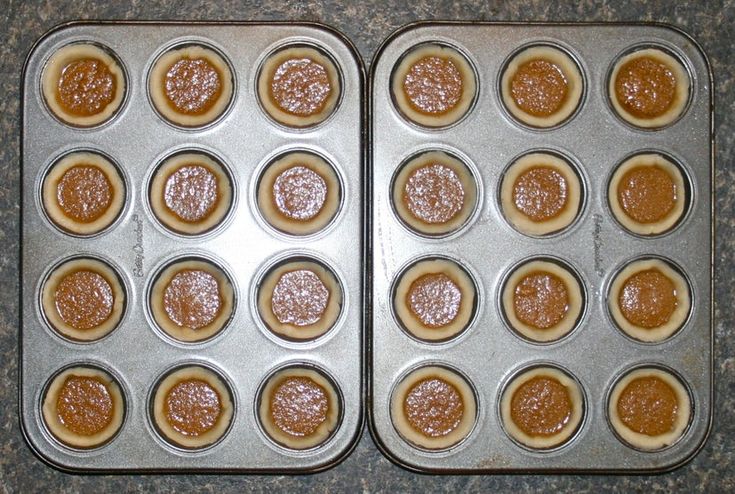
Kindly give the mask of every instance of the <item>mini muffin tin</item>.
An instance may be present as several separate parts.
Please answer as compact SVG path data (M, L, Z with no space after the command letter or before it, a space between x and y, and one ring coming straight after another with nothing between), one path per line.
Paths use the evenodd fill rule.
M333 465L352 449L359 437L363 415L363 212L362 208L364 75L361 61L348 39L320 25L284 23L73 23L53 30L36 44L26 62L23 79L23 157L20 366L22 427L30 445L45 461L61 469L91 471L196 471L271 472L316 471ZM41 289L52 268L63 260L81 257L97 258L112 267L120 277L125 293L125 310L119 326L100 340L85 343L64 338L47 323L41 303ZM91 43L114 55L126 76L126 91L121 108L106 123L90 128L76 128L60 121L46 107L41 88L41 73L53 52L72 43ZM174 260L197 258L215 264L230 278L234 291L234 310L223 330L202 342L185 343L165 335L154 322L148 300L156 275ZM125 185L125 203L119 217L101 233L85 236L68 234L46 218L41 195L42 182L51 166L68 153L84 150L106 155L120 171ZM335 217L320 231L303 236L286 235L268 224L258 211L257 186L265 166L292 150L320 155L334 170L340 181L339 204ZM62 370L72 366L100 367L118 382L125 398L124 422L118 434L108 443L90 450L72 449L55 440L44 423L41 408L48 383ZM201 127L176 126L161 117L152 104L147 84L156 59L172 48L202 45L220 53L232 72L234 89L231 103L216 120ZM263 111L258 100L257 76L268 55L292 45L315 48L331 57L339 71L341 93L335 110L326 120L308 128L291 128L276 123ZM267 437L258 421L258 395L268 377L281 368L294 365L317 370L333 382L341 404L338 427L323 444L303 450L288 449ZM311 260L328 267L342 288L341 309L333 327L317 339L299 341L280 338L268 329L257 312L258 288L268 270L290 259ZM148 195L155 171L166 158L184 152L204 153L217 159L232 180L232 202L221 224L199 235L186 235L166 228L152 213ZM188 450L168 443L157 429L151 415L156 384L174 369L194 364L215 371L230 390L234 411L232 422L220 441L204 449Z
M526 24L420 23L402 28L385 42L371 65L371 170L370 227L372 316L369 340L369 407L371 432L381 450L395 462L410 469L438 473L646 471L665 471L684 463L702 447L710 429L713 396L712 267L712 125L711 72L704 54L690 37L669 27L639 24ZM420 234L404 225L392 204L392 184L396 171L410 156L429 151L442 151L465 161L477 181L477 210L458 231L441 237ZM477 399L477 419L466 439L447 449L427 451L404 439L391 420L391 399L403 378L414 369L435 365L451 367L466 377ZM423 44L441 44L464 54L477 75L477 99L461 121L448 127L434 128L412 123L395 107L390 78L406 53ZM685 385L692 401L692 416L682 437L669 447L650 452L637 450L619 439L608 420L608 397L614 384L627 372L640 366L670 369ZM631 259L662 258L678 267L692 290L692 306L682 329L660 343L645 343L629 337L617 328L608 310L607 298L612 279ZM475 314L468 328L447 341L434 342L409 337L392 309L394 289L401 273L420 259L450 259L466 269L477 288ZM500 198L502 178L509 165L528 152L546 152L565 157L579 173L582 195L578 217L561 231L543 235L521 234L503 214ZM543 365L561 369L580 385L584 412L580 425L565 444L546 450L532 449L512 439L503 426L500 402L504 390L518 373ZM691 82L689 102L681 118L667 127L649 131L632 126L616 115L608 96L608 80L615 61L633 48L656 46L683 62ZM645 236L628 233L614 218L607 199L609 180L616 167L633 153L654 152L673 158L682 171L691 195L682 220L663 235ZM552 46L569 55L581 71L583 84L581 102L568 119L549 128L537 128L516 120L504 105L500 89L504 69L516 52L534 46ZM502 288L514 268L529 260L545 260L568 266L580 283L583 304L579 319L570 333L551 342L534 342L513 331L502 310Z

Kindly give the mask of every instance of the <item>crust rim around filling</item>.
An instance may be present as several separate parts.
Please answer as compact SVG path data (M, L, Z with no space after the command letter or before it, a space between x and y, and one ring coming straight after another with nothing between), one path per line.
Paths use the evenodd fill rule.
M60 373L51 381L45 394L42 406L42 412L43 420L48 430L55 439L70 447L78 449L89 449L101 446L114 438L122 426L126 412L124 399L120 388L116 380L106 372L96 367L75 366L68 368ZM113 413L111 421L102 431L90 436L85 436L69 431L58 418L56 405L59 394L68 376L76 376L96 378L102 381L105 385L113 403Z
M199 152L189 152L168 157L156 168L149 187L149 198L151 210L159 222L166 228L180 234L187 235L200 235L213 230L223 222L233 203L233 189L230 177L225 171L223 165L206 154ZM216 177L218 199L215 207L204 219L196 222L186 222L170 211L165 202L165 189L168 178L179 169L188 165L200 165L207 169Z
M391 198L394 211L403 224L411 230L421 235L438 236L448 235L465 227L469 222L478 206L478 188L474 174L470 170L463 162L442 151L428 151L419 154L411 158L401 166L393 181ZM464 200L462 208L452 219L446 222L433 224L426 223L413 216L403 201L403 192L410 175L419 168L435 163L440 164L454 171L461 183L464 190Z
M298 341L313 340L329 332L335 325L342 311L343 294L341 286L336 277L329 268L315 261L288 261L269 270L262 280L257 292L257 311L260 318L268 330L280 337ZM299 326L288 323L281 323L273 313L271 307L271 300L274 289L283 274L298 270L307 270L313 272L321 281L329 292L329 298L326 308L318 321L311 325Z
M532 449L543 450L553 449L566 443L571 440L581 426L585 410L584 398L578 383L565 372L555 367L547 366L540 366L524 370L516 374L503 391L499 406L503 427L508 435L514 440ZM540 437L528 435L515 424L511 415L511 402L516 391L529 380L541 376L549 376L560 382L567 390L572 406L572 411L569 421L560 432L547 437Z
M669 338L682 327L689 315L691 303L691 295L689 285L683 276L664 261L657 259L643 259L631 262L615 276L608 292L607 302L610 313L619 329L629 336L642 342L655 343L661 342ZM658 270L673 282L677 295L677 307L671 315L669 321L660 326L650 329L640 327L633 324L624 317L618 303L619 294L624 284L630 277L639 272L653 269Z
M584 304L582 289L578 280L568 269L550 261L531 260L515 268L504 284L502 291L502 305L505 318L513 331L518 332L521 336L534 342L545 343L555 341L569 334L578 324ZM565 316L559 323L547 329L539 329L524 323L516 316L514 306L514 291L519 282L526 276L535 272L548 272L560 278L567 288L569 307Z
M682 172L678 166L659 154L651 153L633 155L617 167L610 180L608 188L608 203L613 215L623 228L640 235L655 235L664 233L675 227L683 216L688 199ZM650 167L655 166L663 169L668 173L677 189L677 198L673 210L661 220L654 223L640 223L629 217L620 204L617 197L617 191L619 183L627 172L638 167Z
M341 416L341 410L342 404L338 393L332 381L324 376L321 372L303 367L287 367L272 374L267 380L259 395L258 408L258 416L260 424L268 437L279 445L288 449L299 450L311 449L320 446L328 441L338 428ZM307 377L324 389L327 395L329 406L326 419L311 435L302 437L295 437L284 432L274 424L271 418L269 405L270 397L276 386L284 379L291 377Z
M149 302L151 313L156 323L163 332L175 340L187 343L198 343L209 339L220 333L229 323L234 307L234 290L229 278L224 272L209 261L201 260L185 260L176 260L170 264L157 275L150 291ZM221 302L219 313L212 322L198 329L177 326L167 315L164 304L164 294L167 286L178 273L185 270L200 270L205 271L211 275L217 280Z
M306 46L296 46L279 48L268 56L258 72L257 89L258 99L263 110L270 118L279 124L294 128L302 128L315 126L328 119L336 110L341 97L342 87L340 74L335 64L330 57L326 55L319 49ZM293 115L280 109L270 100L269 91L270 82L275 71L281 64L290 59L297 59L299 58L307 58L320 65L325 69L329 78L331 87L330 93L325 102L323 109L314 115L306 116Z
M649 129L656 129L664 127L676 121L682 115L688 104L691 81L687 72L678 60L662 50L653 48L648 48L634 51L618 59L615 63L608 82L608 98L615 111L624 121L637 127ZM665 113L657 117L650 119L641 118L631 114L618 102L615 89L615 83L618 74L623 65L639 57L649 57L665 64L672 72L676 80L675 97L673 104Z
M97 126L113 118L121 107L127 90L127 82L122 68L118 62L103 49L94 44L81 42L67 45L59 49L51 56L42 72L41 81L41 89L46 105L53 115L67 125L85 128ZM71 62L86 58L94 58L102 61L108 68L110 72L116 79L116 86L114 98L102 111L95 115L85 116L78 116L67 113L56 100L56 87L64 67Z
M570 119L581 103L584 81L578 66L567 53L558 48L542 45L528 47L516 53L508 63L502 74L500 83L501 89L501 99L506 110L517 120L523 124L538 128L550 128L563 123ZM560 108L553 114L543 117L528 114L517 106L511 95L510 87L512 79L520 66L536 59L546 60L556 65L566 76L568 91L566 99Z
M150 99L155 111L165 120L173 125L188 128L203 127L212 123L219 119L225 112L234 98L233 90L234 82L234 77L229 65L218 52L211 48L197 44L173 47L162 53L154 63L148 77L147 87ZM180 113L171 107L165 94L163 82L170 67L178 61L186 58L193 59L202 58L211 64L222 76L222 90L217 100L210 109L199 115L189 115Z
M62 337L80 342L89 342L99 340L116 329L123 316L126 299L121 279L116 270L103 261L91 258L75 258L63 262L53 269L42 287L41 302L43 312L51 328ZM114 301L111 314L102 324L90 329L77 329L66 323L58 313L55 303L54 291L65 276L80 270L88 270L100 274L108 283L112 291Z
M682 382L670 372L655 368L640 368L627 373L614 384L608 400L607 412L609 421L615 433L626 443L633 448L645 451L654 451L662 449L677 442L686 432L692 412L692 404L690 396ZM617 403L626 386L635 379L644 377L658 377L673 389L677 399L679 412L675 420L673 430L667 433L655 436L651 436L633 431L626 426L619 417L617 410Z
M261 175L257 188L257 201L259 210L264 220L275 229L290 235L303 236L315 233L327 227L338 214L342 194L340 181L332 165L319 156L306 152L289 152L266 166ZM280 174L297 165L304 165L319 175L326 182L327 192L324 204L318 214L309 220L305 221L298 221L286 217L277 209L272 200L272 193L273 185Z
M157 384L153 402L153 422L164 440L172 445L189 449L200 449L218 442L228 430L232 421L234 412L234 405L229 387L219 375L213 371L198 365L191 365L174 370ZM205 382L216 391L220 399L220 414L214 426L206 432L197 436L187 436L174 429L170 424L164 413L164 403L167 395L174 386L185 380L200 380Z
M468 113L476 98L477 88L475 73L470 63L462 53L455 49L445 45L433 43L429 43L411 48L403 55L400 61L392 70L390 88L396 108L400 114L417 125L430 128L438 128L447 127L461 120ZM460 100L454 108L440 115L427 115L413 109L409 103L403 89L403 81L411 66L423 58L434 56L451 60L460 73L463 84L463 91Z

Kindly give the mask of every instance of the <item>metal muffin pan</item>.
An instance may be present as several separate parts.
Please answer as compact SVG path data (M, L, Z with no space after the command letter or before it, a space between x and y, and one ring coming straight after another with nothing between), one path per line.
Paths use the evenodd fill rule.
M363 421L363 303L362 212L364 68L353 46L340 34L317 24L269 23L74 23L52 30L36 44L26 62L23 79L22 155L23 159L20 364L22 428L30 445L43 460L61 469L80 471L190 471L277 472L314 471L327 468L346 456L358 440ZM97 342L78 343L62 338L48 325L42 313L39 291L50 269L62 259L85 255L106 261L119 272L127 297L123 318L118 328ZM127 91L120 111L104 125L83 129L71 127L54 118L44 104L40 81L45 62L58 48L80 40L106 46L120 60L127 78ZM234 313L223 331L202 343L184 344L167 337L156 326L148 308L148 294L155 275L173 259L199 256L220 266L231 279L234 290ZM148 74L156 58L169 47L194 42L213 47L229 62L235 79L232 104L218 120L200 129L179 128L166 122L154 109L148 95ZM127 190L123 211L113 225L100 234L84 238L63 233L45 217L39 193L47 168L59 157L78 149L95 150L110 158L120 168ZM341 202L335 219L321 232L303 237L287 236L270 227L257 212L256 186L261 170L277 156L291 149L316 153L332 164L341 181ZM315 259L331 268L343 289L341 313L333 329L315 341L297 342L279 339L262 324L255 302L258 284L267 268L289 257ZM220 159L233 181L233 206L222 225L200 236L188 237L167 231L155 218L147 201L150 176L163 158L184 150L204 151ZM304 451L287 450L266 437L257 421L257 394L267 377L279 368L297 363L318 368L336 384L342 407L339 427L324 445ZM221 441L201 451L190 452L168 445L155 430L149 411L154 384L170 369L194 362L217 371L230 386L235 410L232 425ZM275 123L259 106L256 77L263 60L276 49L291 44L315 46L332 58L340 70L342 93L336 110L324 123L305 129L291 129ZM71 365L96 365L118 379L126 405L124 422L118 435L106 445L87 451L70 449L53 439L42 421L41 408L46 383L60 370Z
M414 470L437 473L659 471L671 469L691 459L702 446L710 430L713 397L712 262L712 75L704 53L690 37L670 27L646 24L566 24L420 23L403 27L384 43L371 65L371 121L370 138L372 287L372 311L369 340L369 411L371 432L381 450L396 463ZM392 178L406 158L424 150L440 150L464 158L477 173L479 209L466 226L447 237L418 236L401 223L391 204ZM472 384L478 404L476 425L464 441L438 453L414 447L402 438L391 421L390 402L395 385L412 369L424 365L446 365L462 373ZM683 437L670 447L654 452L641 452L619 441L607 420L607 397L613 383L624 373L639 365L660 366L674 370L688 387L693 403L692 419ZM393 103L390 86L391 74L404 53L417 45L431 42L449 45L465 55L479 78L475 104L458 123L442 129L423 128L406 120ZM651 256L667 258L682 270L692 290L692 309L683 329L662 343L645 344L624 336L609 317L606 298L611 279L628 260ZM397 275L417 259L442 256L459 262L474 279L477 289L475 318L459 337L437 344L409 338L394 315L392 297ZM504 431L498 406L505 385L521 370L541 363L566 370L580 384L586 409L580 428L566 445L547 451L531 450L513 441ZM582 185L581 214L565 231L540 238L518 233L504 216L499 201L500 182L507 166L519 156L538 149L565 155L579 171ZM630 154L651 149L677 159L691 188L691 200L683 220L668 233L648 238L627 233L615 220L608 205L607 186L614 167ZM616 115L607 97L607 82L613 62L633 46L660 46L681 58L691 77L691 97L684 115L670 126L654 131L633 128ZM533 344L510 330L502 314L501 292L504 280L519 262L535 258L557 260L569 265L581 283L584 303L579 323L570 334L553 343ZM584 86L580 106L565 123L541 131L519 123L504 109L499 90L502 70L509 56L532 44L551 45L568 52L581 69Z

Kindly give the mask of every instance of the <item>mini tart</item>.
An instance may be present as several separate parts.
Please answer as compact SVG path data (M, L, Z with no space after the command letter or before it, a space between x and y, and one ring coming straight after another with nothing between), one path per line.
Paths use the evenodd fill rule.
M688 200L683 176L679 167L659 154L639 154L628 159L619 166L611 177L608 189L608 201L615 219L627 230L640 235L656 235L667 231L674 227L682 217ZM621 204L620 189L626 177L631 174L641 175L629 185L641 184L643 188L625 188L625 199L630 205ZM650 210L664 203L670 206L667 211ZM638 207L638 212L634 213L638 219L625 210L630 208L634 211Z
M260 394L258 409L258 415L261 426L269 438L283 447L296 450L315 448L326 442L338 427L341 415L341 402L334 384L320 372L302 367L290 367L278 371L269 377Z
M214 50L201 45L187 45L182 47L171 49L162 54L153 65L148 80L149 96L154 107L161 116L172 124L181 127L202 127L214 122L225 112L233 98L233 75L229 65L221 55ZM179 68L186 74L192 72L194 68L178 67L177 64L198 64L196 70L197 82L206 79L211 84L218 85L215 89L196 87L195 81L177 79L176 88L179 92L180 103L174 103L166 91L166 81L170 74L173 79ZM192 109L181 109L182 105ZM205 74L199 73L205 70Z
M421 260L414 264L401 275L394 292L393 306L397 317L404 329L411 335L419 339L429 341L442 341L456 336L467 328L474 314L476 294L475 284L463 268L453 261L439 259ZM425 314L423 318L409 306L409 299L418 298L417 302L427 304L426 295L436 295L437 283L441 283L442 300L437 301L439 306L432 304L430 314ZM453 316L447 316L447 312L454 312ZM430 318L429 325L425 320ZM441 275L441 280L435 279ZM438 321L437 317L444 317Z
M327 268L319 263L311 261L291 261L277 266L269 271L263 279L258 290L257 306L260 316L267 327L278 336L295 340L308 340L317 338L331 329L339 317L342 307L343 294L341 286L332 272ZM297 305L294 310L304 311L321 312L316 321L303 323L292 321L282 322L274 311L274 297L276 290L283 290L283 299ZM286 285L281 285L283 276L289 277L301 272L309 278L294 281L303 282L304 286L298 287L298 293L293 293L293 288ZM322 296L320 301L316 302L317 297L313 290L318 290ZM286 310L291 321L295 318L291 310ZM319 286L313 286L314 276L318 279ZM325 291L326 301L322 300ZM308 288L309 294L303 294Z
M401 59L393 71L391 83L391 90L394 102L399 112L409 120L421 126L438 128L451 125L463 118L470 109L476 97L477 88L475 73L467 58L455 49L439 44L425 44L410 50ZM419 90L412 98L405 88L417 79L425 82L414 89ZM451 86L445 78L455 79ZM440 75L437 70L443 71Z
M523 371L512 379L503 392L500 402L500 413L505 431L512 439L529 448L541 450L552 449L569 441L581 425L584 414L584 399L579 384L563 371L553 367L543 366ZM557 432L532 433L515 422L514 415L529 420L536 420L534 427L542 429L556 428ZM550 406L563 407L556 414L560 420L551 424L539 423L538 419L552 419ZM522 393L515 404L513 399L518 393ZM526 413L521 415L525 408Z
M229 387L218 374L201 366L193 365L180 368L169 374L157 385L153 399L153 408L152 413L155 426L166 441L176 446L188 449L200 449L218 442L229 429L234 413L234 407ZM172 413L177 420L173 424ZM172 405L176 406L177 410L171 410Z
M621 330L632 338L646 342L660 342L668 338L681 328L687 319L690 311L691 299L689 285L682 275L667 263L658 259L644 259L632 262L616 275L610 287L608 295L608 306L614 321ZM621 294L625 289L628 293L627 302L631 304L643 303L643 307L639 309L649 317L656 317L660 321L629 321L620 305ZM663 300L672 298L675 307L664 314L665 309L655 305ZM661 274L672 286L661 286L657 279ZM637 283L628 287L629 281L638 277Z
M319 49L303 46L283 48L268 56L259 72L257 85L258 97L262 107L269 116L277 122L288 127L307 127L316 125L327 119L335 110L341 95L341 83L339 71L333 61ZM284 93L280 99L273 94L274 88Z
M149 302L152 315L160 328L171 337L182 342L200 342L214 336L222 330L230 320L234 306L234 291L229 277L219 268L207 261L199 260L181 260L168 265L157 277L151 289ZM181 310L185 310L184 305L191 301L201 302L195 309L201 314L192 316L212 319L205 324L196 323L188 325L192 318L187 321L174 321L167 311L166 297L171 288L171 299ZM212 318L200 312L211 312L209 307L203 307L204 290L213 288L212 281L216 281L216 288L219 306L215 309L216 315ZM182 273L196 273L196 279L181 278ZM185 298L176 297L177 290ZM183 313L183 317L175 316L180 319L188 319ZM176 284L176 288L172 288L172 283ZM192 282L199 285L192 287Z
M108 159L99 154L91 152L74 152L65 156L53 165L44 179L42 187L42 199L44 209L49 219L58 227L69 233L77 235L93 235L109 227L118 217L125 203L126 188L119 171Z
M579 177L567 161L549 153L531 153L521 157L511 164L503 176L500 193L503 213L514 228L524 234L538 236L551 234L567 228L576 218L579 213L581 202L581 187Z
M107 50L94 44L82 43L73 43L59 49L49 59L43 71L41 84L42 93L47 106L53 115L66 124L77 127L92 127L103 123L113 117L120 108L126 94L126 82L125 75L118 61L109 54ZM75 75L84 75L85 86L94 88L80 94L73 90L69 96L76 101L83 99L88 106L80 111L76 111L60 101L59 85L65 73L71 69ZM103 72L92 77L89 71ZM95 67L89 67L90 62Z
M189 235L196 235L208 232L220 224L228 213L232 204L232 186L230 177L220 163L205 154L193 152L174 155L166 159L154 173L149 190L151 209L158 220L166 227L178 233ZM196 171L198 178L192 178L192 171ZM199 196L194 198L193 190Z
M515 269L504 284L502 295L503 312L510 327L523 337L532 341L543 343L558 340L573 330L580 318L584 303L583 293L578 280L568 269L554 262L535 260L523 264ZM523 282L532 282L534 275L547 277L551 275L551 279L562 283L566 291L567 303L566 311L559 321L544 328L522 321L516 311L516 300L519 285ZM541 292L542 288L549 288L548 280L544 280L542 287L535 285L525 287L523 294L529 310L536 313L536 309L549 307L551 295L548 290ZM546 318L559 318L547 314Z
M533 46L516 53L507 64L501 78L501 95L503 103L510 114L522 123L533 127L544 128L553 127L565 121L575 112L581 101L583 90L583 79L579 68L569 55L560 49L549 46ZM555 77L555 83L564 87L560 90L565 94L551 94L552 88L547 87L542 90L538 87L542 76L547 84L552 73ZM527 98L537 98L527 103L519 102L514 93L518 94L525 89ZM538 110L530 111L529 106L542 107Z
M393 182L392 198L393 206L400 220L409 228L420 234L438 236L450 234L464 226L475 211L477 204L477 185L473 174L463 162L441 151L430 151L411 158L400 168ZM425 188L422 184L428 184Z
M446 450L460 443L471 433L477 419L477 404L474 391L466 379L454 371L442 366L426 366L413 371L402 379L392 393L390 407L391 417L394 427L401 437L416 447L433 451Z
M43 420L50 433L59 441L72 448L87 449L98 447L112 440L121 428L125 414L125 403L122 392L117 382L108 373L97 368L81 366L66 369L54 377L47 389L43 400L42 409Z
M664 127L678 119L688 104L690 85L689 75L679 60L659 49L649 48L634 51L618 59L613 67L608 84L609 98L614 110L627 122L635 126L650 129Z
M680 380L669 372L656 368L639 368L623 376L613 387L608 400L608 419L618 437L635 449L646 451L658 450L675 443L682 437L688 427L692 412L692 405L689 393Z
M90 258L77 258L65 262L53 269L42 287L41 302L44 315L51 327L64 337L83 342L95 341L107 335L117 327L123 315L126 302L125 291L120 278L116 271L104 262Z
M304 152L293 152L285 155L267 166L259 180L257 194L258 206L263 217L270 225L282 232L293 235L310 235L326 227L338 212L341 198L341 188L339 179L332 166L319 156Z

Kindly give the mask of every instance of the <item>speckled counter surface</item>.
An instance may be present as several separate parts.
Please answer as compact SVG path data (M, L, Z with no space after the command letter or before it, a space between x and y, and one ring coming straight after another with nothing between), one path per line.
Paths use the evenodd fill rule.
M0 133L3 142L0 148L0 338L0 491L9 492L207 491L217 493L246 490L403 492L407 491L594 492L611 491L634 492L735 492L735 313L732 302L735 297L735 68L735 0L700 2L655 2L589 1L555 2L533 0L504 3L472 0L464 2L418 0L396 6L384 1L314 0L295 2L274 1L194 0L130 1L60 0L37 1L2 0L0 8ZM20 104L20 81L23 62L34 41L53 26L74 19L227 20L280 20L317 21L336 27L353 40L364 59L369 62L382 40L402 24L418 20L549 21L658 21L678 26L699 41L708 56L714 73L716 160L715 380L716 388L713 431L703 450L690 463L670 473L650 476L560 475L431 476L411 473L392 464L378 452L366 429L356 450L343 463L325 472L309 476L203 475L126 475L104 476L68 475L49 467L36 458L24 441L19 426L17 401L19 308L18 303Z

